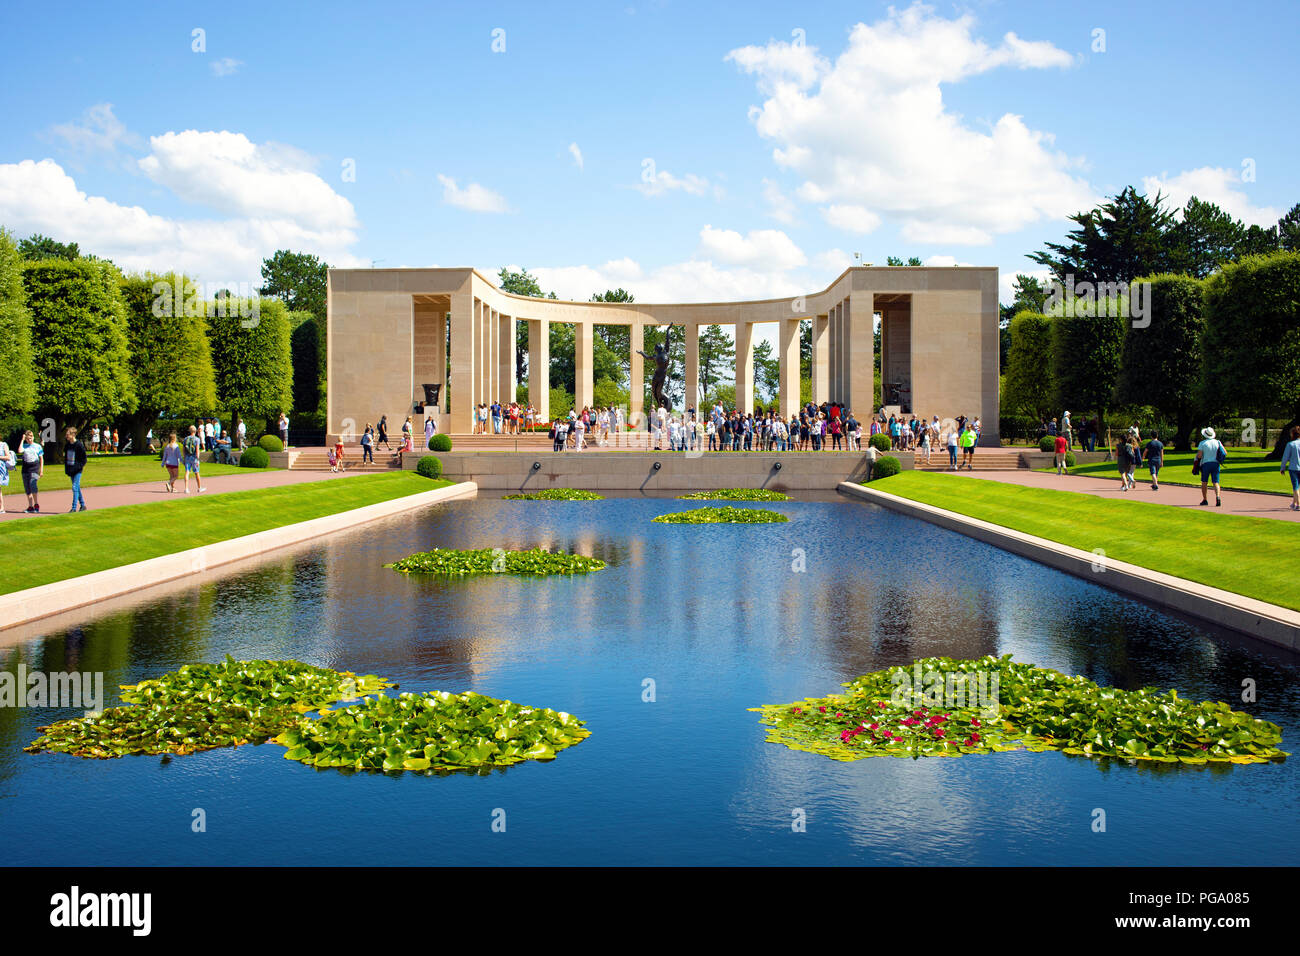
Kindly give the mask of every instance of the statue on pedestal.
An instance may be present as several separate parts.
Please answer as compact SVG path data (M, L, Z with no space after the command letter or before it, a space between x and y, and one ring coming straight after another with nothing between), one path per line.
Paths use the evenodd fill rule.
M673 326L669 325L666 332L664 342L656 345L652 356L638 349L638 354L655 362L655 371L653 375L651 389L656 408L662 407L667 411L671 412L672 406L664 391L668 372L669 354L671 343L671 333Z

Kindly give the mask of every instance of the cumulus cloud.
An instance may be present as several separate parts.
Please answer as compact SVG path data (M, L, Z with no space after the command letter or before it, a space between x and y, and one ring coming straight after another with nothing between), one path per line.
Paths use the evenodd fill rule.
M807 257L785 232L778 230L753 230L743 236L738 231L715 229L707 224L700 232L700 252L707 258L720 260L728 265L740 265L759 269L781 271L802 266L807 263Z
M168 188L179 197L231 215L292 220L311 230L342 230L354 228L357 222L352 203L338 194L309 167L311 160L298 150L275 144L256 144L240 133L189 130L150 137L151 154L138 161L139 168L153 181Z
M47 159L0 165L0 221L19 235L39 232L64 241L77 241L83 249L110 259L125 270L183 270L203 280L260 283L260 262L281 247L316 253L337 267L368 265L349 251L357 237L350 227L341 223L314 224L311 216L299 220L282 202L263 212L252 210L247 218L214 219L172 219L85 193L56 161Z
M943 87L997 69L1038 70L1068 68L1075 58L1045 41L1027 41L1010 32L995 46L978 37L972 15L945 19L921 3L900 11L893 8L876 24L857 24L850 32L847 47L833 60L807 45L776 42L732 50L726 58L754 80L765 101L749 111L758 136L772 142L775 164L803 178L797 192L803 200L823 205L823 216L835 226L859 233L871 231L885 216L897 221L905 237L914 241L979 244L1042 220L1058 219L1095 203L1097 196L1075 171L1083 161L1056 151L1051 133L1030 129L1020 116L1007 112L986 129L971 126L944 104Z
M1256 206L1247 194L1239 170L1229 168L1202 167L1181 172L1171 178L1167 173L1144 177L1142 189L1151 199L1160 191L1169 202L1165 206L1181 209L1193 195L1204 202L1212 202L1235 218L1241 220L1247 225L1274 226L1284 213L1281 209L1267 206Z
M508 204L503 196L477 183L471 183L463 188L459 187L455 179L438 173L437 179L443 187L443 202L455 207L477 212L496 213L504 213L509 211Z
M580 170L584 170L584 160L581 150L576 142L571 142L568 147L568 150Z

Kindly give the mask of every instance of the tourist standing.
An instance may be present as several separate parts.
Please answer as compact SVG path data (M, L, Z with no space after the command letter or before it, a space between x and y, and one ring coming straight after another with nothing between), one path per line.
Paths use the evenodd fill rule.
M1054 439L1055 461L1058 477L1063 476L1066 472L1067 465L1066 460L1068 449L1068 443L1063 433Z
M1129 461L1129 466L1127 476L1128 485L1130 490L1136 487L1135 474L1137 467L1141 465L1142 461L1142 453L1138 443L1139 439L1136 433L1130 432L1128 437Z
M189 495L189 479L191 472L195 476L198 494L206 490L202 483L200 471L199 455L202 449L202 442L198 436L196 426L190 426L190 433L183 442L184 483L184 493Z
M874 468L879 453L876 447L869 442L865 453L866 467L866 482L870 482L872 479Z
M1294 425L1289 432L1290 441L1285 447L1281 461L1281 473L1289 474L1293 499L1290 505L1291 510L1300 510L1300 425Z
M433 420L431 417L426 416L424 427L425 444L427 448L435 430Z
M367 422L361 440L361 444L363 456L363 465L367 463L373 463L373 452L374 438L372 426Z
M283 448L287 450L289 446L289 419L286 413L282 411L279 417L279 423L278 421L280 435Z
M402 426L402 451L413 450L413 428L411 422L410 416L407 415Z
M971 425L967 424L964 428L959 438L959 444L962 450L962 464L969 470L973 470L973 460L974 448L976 440L976 433L974 429Z
M386 415L382 415L377 425L378 438L375 444L383 444L390 452L391 450L387 430L387 422Z
M29 429L24 432L19 451L22 462L22 470L24 489L28 502L26 513L35 514L40 513L38 494L38 483L43 474L43 448L41 444L34 441L34 433Z
M69 513L88 510L81 491L82 473L86 463L87 455L85 446L77 437L77 431L70 426L65 433L65 445L64 449L65 465L65 474L71 478L72 504Z
M958 433L956 427L949 430L946 441L946 445L949 456L950 464L950 470L958 471Z
M170 432L167 444L162 448L161 461L168 473L168 479L164 486L167 492L174 492L174 485L179 475L179 469L182 463L182 452L175 432Z
M237 427L237 434L239 445L241 452L246 448L246 422L241 418Z
M1216 437L1213 427L1206 427L1201 430L1202 441L1199 443L1193 467L1194 473L1199 472L1201 479L1202 500L1199 505L1208 506L1208 484L1213 484L1216 497L1216 506L1221 506L1220 472L1221 464L1226 457L1222 443Z

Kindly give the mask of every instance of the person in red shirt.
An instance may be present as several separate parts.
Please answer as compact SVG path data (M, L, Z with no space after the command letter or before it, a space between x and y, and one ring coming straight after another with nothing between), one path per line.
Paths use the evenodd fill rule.
M337 463L337 467L340 472L345 470L344 459L344 444L340 436L334 447Z
M1055 439L1055 462L1057 470L1059 476L1066 473L1066 457L1068 449L1068 443L1066 438L1063 434L1058 434Z

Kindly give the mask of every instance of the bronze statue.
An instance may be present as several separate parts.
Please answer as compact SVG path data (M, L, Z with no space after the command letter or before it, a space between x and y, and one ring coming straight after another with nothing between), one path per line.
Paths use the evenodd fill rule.
M652 394L656 408L662 407L671 413L672 406L664 391L667 376L672 327L671 323L667 328L663 344L655 344L653 357L641 350L636 351L645 358L655 361L655 370L652 380Z

